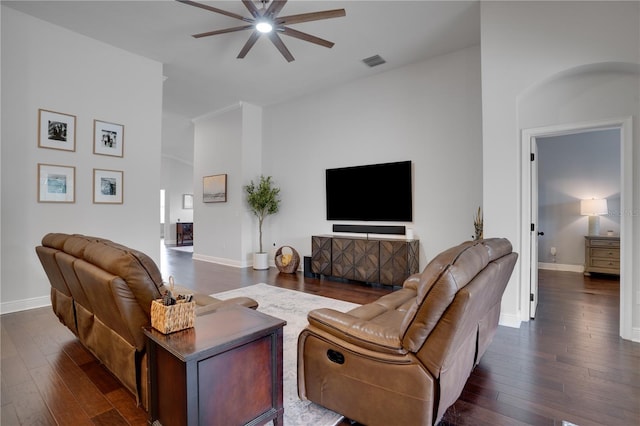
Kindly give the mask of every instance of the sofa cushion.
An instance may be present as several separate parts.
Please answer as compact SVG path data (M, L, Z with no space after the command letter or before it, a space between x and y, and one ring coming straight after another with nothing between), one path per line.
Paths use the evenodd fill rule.
M161 297L160 287L162 286L162 280L160 272L154 262L144 254L107 241L91 242L84 250L84 260L114 275L122 278L127 285L146 315L150 317L151 301Z
M54 248L59 250L63 250L65 242L69 236L69 234L55 233L47 233L42 239L42 246L47 247Z
M489 262L489 253L485 246L479 242L470 241L449 249L441 253L428 264L422 274L415 301L400 327L404 347L411 352L417 352L424 343L427 338L453 300L459 290L469 283Z

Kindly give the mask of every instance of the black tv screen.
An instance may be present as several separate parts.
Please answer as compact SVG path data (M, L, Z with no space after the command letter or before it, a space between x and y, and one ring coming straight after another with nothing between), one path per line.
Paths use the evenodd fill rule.
M381 221L412 222L412 180L411 161L398 162L330 169L326 169L326 198L327 220Z

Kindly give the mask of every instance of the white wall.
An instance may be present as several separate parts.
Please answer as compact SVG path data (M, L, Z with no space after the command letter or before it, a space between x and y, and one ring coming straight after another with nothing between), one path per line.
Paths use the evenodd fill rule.
M164 234L165 244L176 244L176 222L193 222L193 209L183 209L183 194L194 194L194 181L193 176L194 170L192 165L176 159L163 156L161 163L161 183L162 189L165 189L165 232Z
M104 44L2 6L2 187L1 262L2 312L28 308L49 303L49 284L34 249L47 232L81 233L105 237L143 251L159 262L158 224L162 90L162 64ZM72 204L37 203L37 163L50 163L76 167L76 201ZM38 148L37 121L39 107L77 116L76 152ZM121 206L92 204L92 168L123 170L124 202ZM125 125L124 158L93 155L93 122L94 118Z
M555 76L593 64L612 63L640 64L640 4L636 2L608 2L481 2L481 15L483 132L484 148L483 152L485 224L488 233L505 236L512 240L517 252L529 252L521 241L520 179L521 173L520 131L543 116L548 118L544 125L591 120L601 120L620 117L621 111L610 107L609 96L602 102L580 107L578 103L568 103L565 109L554 109L555 104L548 102L533 111L536 117L521 120L519 102L531 89ZM519 282L521 259L503 297L503 314L510 315L516 320L528 320L528 311L524 311L529 292ZM638 212L639 187L633 187L634 203L628 210L629 222L633 224L633 235L627 235L635 265L629 281L635 288L634 294L639 290L640 238L638 232L640 217L632 212ZM638 101L625 106L624 116L634 116L634 145L638 142ZM634 176L629 182L638 181L637 173L640 155L636 149L633 161ZM634 303L634 328L640 325L637 307ZM637 94L637 83L629 92ZM569 76L570 80L581 77Z
M193 194L196 190L193 183L194 139L194 125L191 119L180 115L164 111L162 115L162 145L161 186L165 191L165 223L164 230L165 244L176 244L176 223L178 219L182 222L193 222L193 209L183 209L183 194Z
M272 176L281 189L282 208L265 229L265 245L272 249L291 244L302 256L311 254L311 235L332 233L332 222L326 221L324 177L326 168L406 160L413 161L414 177L414 223L401 223L414 229L416 237L420 239L420 268L441 251L470 238L473 234L473 218L482 199L482 165L480 69L480 48L474 47L380 74L264 109L263 172Z
M421 239L421 267L442 250L471 238L473 234L473 219L482 198L481 173L480 48L474 47L364 79L288 102L261 108L245 103L195 119L194 185L201 185L203 175L228 173L228 203L202 203L202 195L196 190L194 220L196 228L194 258L240 266L250 265L251 253L257 249L257 222L247 209L242 186L262 175L271 175L281 190L281 211L266 219L264 226L264 248L272 253L282 245L292 245L302 256L311 254L311 235L331 232L332 223L325 218L324 172L325 168L405 160L412 160L414 169L414 221L405 225L414 229L416 236Z
M201 258L225 264L240 265L241 253L240 238L242 223L239 213L243 209L237 187L241 184L238 178L241 171L242 110L238 107L194 120L195 125L194 150L194 166L193 187L199 189L194 192L194 258ZM227 173L227 202L203 203L203 177Z
M588 217L580 215L580 199L603 198L607 199L609 214L600 217L601 235L610 230L617 236L620 231L620 134L618 129L605 130L542 138L538 138L538 227L545 235L538 237L538 261L544 263L555 263L554 269L583 270L585 261L584 236L588 234ZM550 252L551 246L556 248L555 259Z
M228 108L194 119L195 128L194 149L194 187L199 188L194 195L194 259L208 261L241 267L252 266L252 252L258 251L257 236L257 222L247 206L243 187L251 180L257 181L261 172L262 148L262 108L246 103L239 103ZM219 203L204 203L202 196L203 177L227 173L227 201Z

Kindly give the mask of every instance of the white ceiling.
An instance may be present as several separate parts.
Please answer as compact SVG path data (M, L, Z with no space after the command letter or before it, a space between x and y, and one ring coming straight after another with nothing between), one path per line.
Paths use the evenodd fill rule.
M12 8L109 44L161 62L165 76L163 109L167 112L192 118L244 101L263 106L330 87L480 43L479 1L380 1L337 1L290 0L278 16L342 8L346 9L346 17L296 24L292 28L332 41L336 45L330 49L286 36L280 36L296 59L289 64L267 38L261 37L244 59L235 59L250 34L249 30L197 39L190 34L242 25L242 21L170 0L120 1L2 1ZM245 16L251 16L240 0L204 1L202 2ZM380 54L388 63L374 68L367 67L361 59Z

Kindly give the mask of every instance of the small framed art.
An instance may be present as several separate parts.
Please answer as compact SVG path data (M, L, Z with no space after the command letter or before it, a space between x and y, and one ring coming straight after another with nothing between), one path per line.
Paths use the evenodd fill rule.
M193 194L183 194L183 209L193 209Z
M42 109L38 109L38 147L43 148L55 149L69 151L75 151L76 116Z
M75 203L75 167L49 164L38 163L38 202L65 203Z
M226 202L227 188L227 174L218 174L220 175L205 176L203 179L203 202L207 203L222 202Z
M124 125L116 124L98 120L94 120L94 154L119 157L123 157L124 131Z
M97 169L93 169L93 175L94 179L93 188L93 203L98 204L123 204L123 171Z

